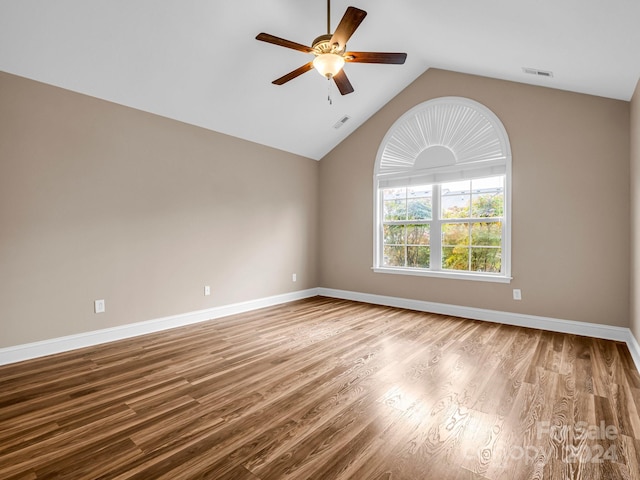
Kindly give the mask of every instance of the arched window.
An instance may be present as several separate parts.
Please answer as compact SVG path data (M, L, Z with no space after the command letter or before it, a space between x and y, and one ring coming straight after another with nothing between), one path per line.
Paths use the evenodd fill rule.
M443 97L424 102L407 112L393 124L381 143L375 163L374 176L375 207L374 270L378 272L407 274L506 282L510 281L511 220L510 216L511 182L511 154L508 136L502 124L495 114L478 102L463 97Z

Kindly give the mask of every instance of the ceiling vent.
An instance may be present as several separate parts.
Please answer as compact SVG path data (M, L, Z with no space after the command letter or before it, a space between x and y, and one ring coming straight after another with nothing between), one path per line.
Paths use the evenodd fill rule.
M553 72L549 71L540 70L532 68L523 67L522 69L524 73L543 77L547 77L549 78L553 77Z
M344 115L340 120L333 125L334 130L335 129L338 129L342 127L351 117L347 116L349 115Z

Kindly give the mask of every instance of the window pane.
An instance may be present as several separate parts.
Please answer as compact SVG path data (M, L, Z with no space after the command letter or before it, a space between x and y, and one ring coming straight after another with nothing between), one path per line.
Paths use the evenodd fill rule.
M480 218L485 217L501 217L504 212L504 177L500 176L475 180L472 181L472 217Z
M501 269L501 248L472 248L471 269L473 271L483 272L500 273Z
M416 186L407 188L407 207L408 219L429 220L432 218L432 188L429 184L425 186Z
M442 218L469 218L470 206L471 193L470 189L471 181L461 181L455 182L443 183L441 186L441 200Z
M448 246L465 245L465 246L469 244L469 223L450 223L442 225L442 245Z
M449 182L441 184L441 190L443 194L450 194L464 192L469 193L470 189L470 180L462 180L464 181Z
M407 202L407 216L409 220L431 220L432 210L431 197L427 197L423 198L409 198Z
M423 185L421 186L413 186L407 188L407 198L416 198L431 197L432 193L432 185Z
M469 271L469 247L458 246L456 247L442 247L442 269L464 270Z
M430 264L430 248L427 246L407 246L407 266L417 268L429 268Z
M402 200L406 198L406 188L402 187L403 188L391 188L383 189L383 200Z
M504 176L494 176L496 177L481 178L472 180L472 188L474 191L478 189L503 189L504 185Z
M384 246L384 255L383 262L385 266L398 266L405 267L405 246Z
M384 200L384 221L401 220L406 220L406 200L402 199L403 200Z
M430 229L429 224L425 224L421 225L407 225L407 245L429 245L429 237Z
M406 227L403 225L384 225L383 229L384 231L384 244L386 245L390 244L401 245L405 245L405 231Z
M471 244L475 246L501 246L502 240L502 222L474 222L471 226Z

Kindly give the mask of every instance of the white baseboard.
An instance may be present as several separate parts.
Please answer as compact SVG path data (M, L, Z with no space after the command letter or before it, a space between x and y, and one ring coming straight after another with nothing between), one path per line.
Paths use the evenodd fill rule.
M76 349L161 331L258 309L318 295L317 289L313 288L306 290L298 291L264 298L222 306L120 326L104 329L10 347L0 348L0 365L12 363Z
M219 318L318 295L427 312L486 321L504 324L593 337L624 342L628 345L630 352L638 370L640 370L640 346L637 340L627 328L499 311L372 294L363 293L319 287L238 303L227 305L110 328L0 349L0 365L8 364L62 352L128 338Z
M629 338L627 341L627 345L630 351L631 355L638 370L640 371L640 345L635 337L629 329Z
M619 327L523 314L438 303L387 296L332 289L322 287L317 289L319 295L374 304L403 308L420 311L486 321L516 326L540 329L555 332L573 334L618 341L626 343L637 367L640 372L640 346L629 328Z

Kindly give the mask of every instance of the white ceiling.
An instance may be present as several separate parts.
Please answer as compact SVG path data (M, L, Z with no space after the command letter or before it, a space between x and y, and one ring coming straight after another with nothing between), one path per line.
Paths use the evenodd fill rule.
M320 159L430 66L625 100L629 100L640 75L640 0L332 0L332 30L350 4L369 13L348 44L349 50L408 52L405 65L348 64L345 68L356 93L341 97L332 83L333 106L327 102L328 82L313 70L282 86L271 85L271 81L311 60L310 55L254 40L261 31L309 46L314 38L326 32L326 0L52 0L0 0L0 66L1 70L312 158ZM540 78L522 73L522 66L553 71L554 78ZM338 131L332 126L346 114L352 119Z

